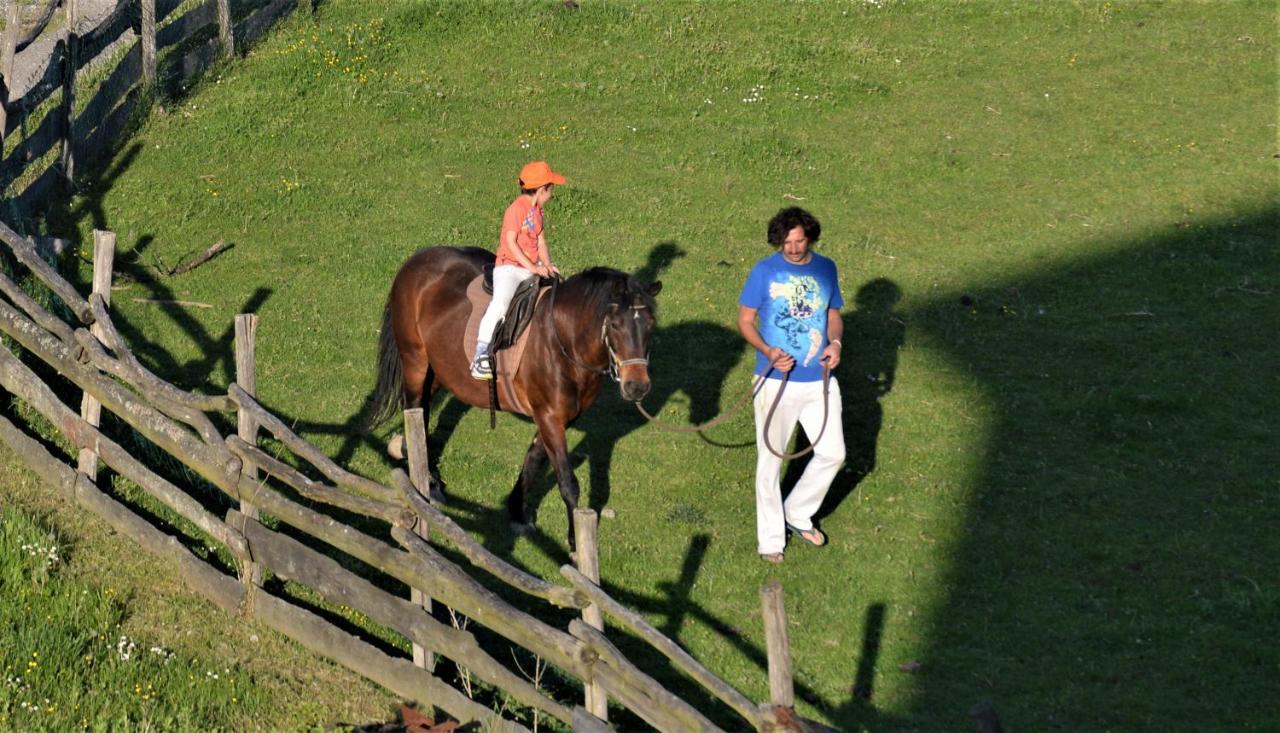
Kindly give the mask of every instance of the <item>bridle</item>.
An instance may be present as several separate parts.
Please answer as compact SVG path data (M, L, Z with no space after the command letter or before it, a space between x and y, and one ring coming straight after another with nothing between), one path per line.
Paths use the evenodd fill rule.
M602 321L601 336L609 355L609 364L605 372L612 378L615 383L620 383L619 370L624 367L640 365L647 367L649 363L649 355L647 351L644 357L625 359L619 359L609 340L607 331L608 319L606 318ZM633 312L633 319L639 319L639 310L644 310L649 307L644 304L634 304L628 307Z
M600 337L607 350L608 358L605 367L601 368L585 364L567 349L560 338L555 319L555 298L559 282L558 278L552 283L549 307L549 316L551 320L551 331L559 349L566 358L580 368L588 372L608 376L616 383L620 383L620 369L629 366L647 366L649 362L649 354L639 358L620 359L611 344L608 335L608 316L602 320ZM633 313L633 319L639 319L639 311L648 309L647 304L639 303L628 307Z

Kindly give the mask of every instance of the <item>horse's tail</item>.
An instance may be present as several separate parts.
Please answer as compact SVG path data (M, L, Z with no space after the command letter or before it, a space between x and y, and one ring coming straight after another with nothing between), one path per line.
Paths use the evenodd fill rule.
M376 387L369 401L364 424L366 429L370 429L384 422L398 412L403 404L403 374L399 349L395 340L391 319L391 301L390 296L385 307L380 331Z

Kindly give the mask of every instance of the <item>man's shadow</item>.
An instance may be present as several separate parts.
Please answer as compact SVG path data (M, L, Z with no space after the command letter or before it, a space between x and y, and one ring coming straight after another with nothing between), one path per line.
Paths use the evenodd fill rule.
M889 279L879 278L862 285L855 298L855 310L842 314L844 325L841 362L834 375L839 381L842 397L842 423L846 445L846 463L835 479L814 519L818 521L832 514L875 468L878 437L883 423L882 399L894 386L899 350L905 342L906 327L904 317L894 310L902 295L898 286ZM784 495L796 484L812 454L789 463L782 482ZM809 446L803 431L797 431L796 449Z

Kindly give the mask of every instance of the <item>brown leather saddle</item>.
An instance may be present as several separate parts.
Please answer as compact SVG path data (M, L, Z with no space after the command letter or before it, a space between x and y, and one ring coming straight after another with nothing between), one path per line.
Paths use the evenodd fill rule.
M550 287L550 281L535 277L527 279L517 289L505 315L496 327L490 347L494 370L494 385L496 389L491 388L491 409L499 409L531 416L531 409L527 402L518 397L514 388L514 380L518 372L528 336L528 327L540 298ZM479 324L492 298L492 265L487 265L483 273L472 280L465 293L472 307L463 336L463 347L467 362L474 360Z

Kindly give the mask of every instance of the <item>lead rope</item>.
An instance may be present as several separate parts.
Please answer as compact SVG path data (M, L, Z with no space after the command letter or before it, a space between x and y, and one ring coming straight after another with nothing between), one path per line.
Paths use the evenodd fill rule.
M813 451L825 432L828 423L829 413L829 402L830 368L824 366L823 375L823 420L818 435L811 440L808 447L795 453L785 454L774 449L769 439L769 428L774 414L780 402L782 395L790 376L789 372L783 374L782 383L779 387L778 392L767 414L763 428L764 444L771 454L783 460L790 460L804 456Z
M771 365L768 371L754 379L751 386L739 401L728 411L704 423L693 426L680 426L662 421L650 414L639 401L635 403L638 411L656 427L670 432L683 433L700 433L723 422L736 415L760 390L768 377L775 369ZM789 380L790 372L783 373L782 382L766 416L763 428L765 445L771 454L784 460L789 460L800 457L812 452L824 433L829 419L829 400L830 368L823 367L823 393L824 409L822 426L817 436L811 440L808 448L792 454L781 453L773 447L769 440L769 428L776 410Z

